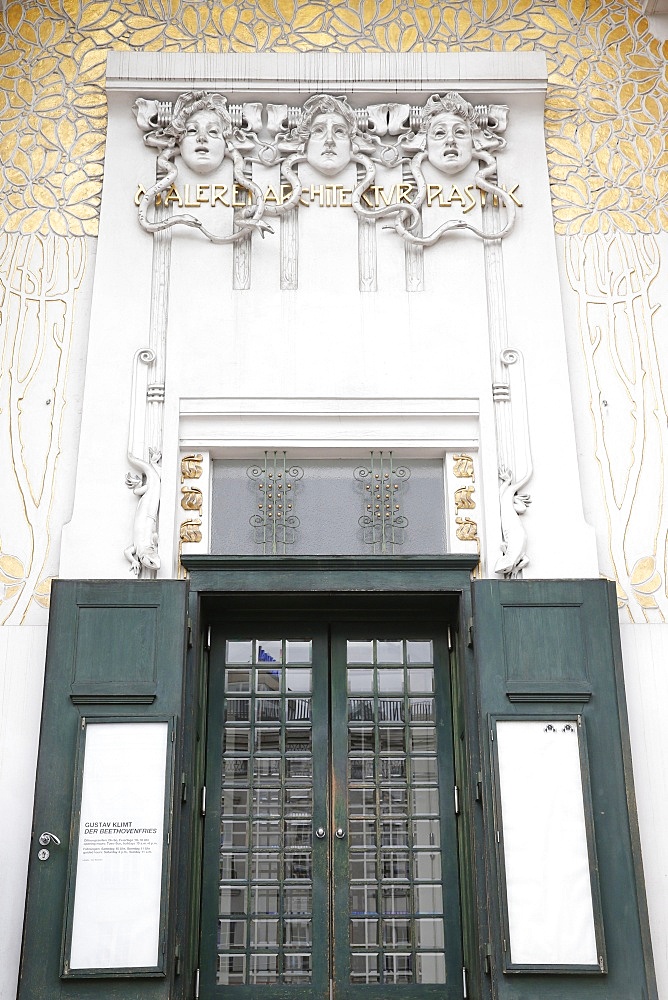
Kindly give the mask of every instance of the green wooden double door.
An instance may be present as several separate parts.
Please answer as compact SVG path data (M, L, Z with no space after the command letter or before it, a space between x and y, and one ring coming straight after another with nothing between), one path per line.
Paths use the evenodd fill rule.
M208 698L207 791L203 876L200 997L205 998L317 997L358 998L375 996L461 998L462 968L450 678L446 637L432 628L400 628L387 622L373 622L363 628L325 623L314 628L288 624L215 631L212 637Z

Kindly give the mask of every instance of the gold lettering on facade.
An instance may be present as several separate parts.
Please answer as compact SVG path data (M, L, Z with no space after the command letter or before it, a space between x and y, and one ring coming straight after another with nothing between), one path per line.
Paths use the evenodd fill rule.
M232 207L237 208L241 208L246 207L246 202L244 199L244 189L235 183L233 186L232 195L233 198L232 203ZM240 197L243 200L239 200Z
M174 202L180 207L197 208L204 204L214 207L219 204L226 208L242 208L247 206L247 192L235 183L230 191L225 184L215 185L185 183L181 192L176 185L172 185L164 196L164 204L168 205ZM484 208L488 194L471 184L463 188L453 184L447 197L441 184L427 184L426 207L449 208L458 203L464 215L479 205ZM305 207L314 203L321 207L352 207L353 188L341 185L327 184L304 187L299 203ZM414 196L414 185L400 182L389 187L374 185L361 194L360 202L366 207L372 209L399 204L410 204ZM269 184L264 193L265 203L283 205L291 195L290 185L273 186ZM503 188L518 207L524 207L517 194L520 184L515 184L510 190ZM145 186L138 185L133 201L138 207L145 192ZM163 198L158 194L155 205L163 204ZM498 198L494 195L494 204L498 205ZM231 193L232 201L225 200Z
M311 202L317 200L321 207L333 207L337 204L336 195L336 185L326 184L328 185L312 185L309 190L310 198Z
M186 183L184 191L184 207L199 207L198 201L191 198L190 184Z
M173 184L167 193L165 197L165 204L167 205L171 203L172 201L176 201L179 207L183 207L183 201L175 186Z
M340 185L336 185L337 197L338 199L337 204L341 207L351 207L351 200L346 201L345 198L352 199L353 188Z
M519 184L515 184L513 188L509 190L503 186L503 190L506 190L509 195L518 207L523 207L523 203L515 196L515 192L519 189Z
M441 199L443 190L442 185L438 184L428 184L427 189L427 206L431 207L434 200L437 198L439 199L439 204L441 204L440 199Z
M310 190L310 198L312 202L317 197L321 206L324 204L324 185L311 185Z
M449 205L454 201L459 201L463 207L465 203L465 198L463 193L457 185L453 184L451 190L448 202Z
M374 192L375 204L379 205L381 200L385 206L388 206L394 202L397 185L395 185L390 189L389 194L386 194L384 187L374 186L370 190Z

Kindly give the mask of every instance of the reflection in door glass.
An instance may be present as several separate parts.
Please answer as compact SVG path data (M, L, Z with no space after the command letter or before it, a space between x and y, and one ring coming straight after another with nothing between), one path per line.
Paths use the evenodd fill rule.
M217 984L222 986L288 984L309 984L312 976L312 812L311 641L300 639L233 640L227 642L223 723L221 783L220 865Z
M348 641L347 673L348 767L348 830L350 926L349 937L351 983L361 984L446 983L441 851L440 809L434 691L433 645L431 640L385 640Z

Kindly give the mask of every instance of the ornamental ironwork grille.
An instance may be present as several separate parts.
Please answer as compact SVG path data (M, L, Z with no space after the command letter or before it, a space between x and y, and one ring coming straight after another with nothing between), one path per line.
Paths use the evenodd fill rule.
M296 465L288 465L285 451L280 454L274 451L272 456L265 452L263 465L252 465L247 470L247 475L257 486L257 513L252 515L249 522L253 529L255 542L262 546L263 554L286 554L288 546L294 544L300 521L294 511L295 505L295 485L303 476L303 469Z
M361 466L355 469L354 477L364 488L364 512L358 522L363 530L363 539L365 544L371 547L373 554L395 553L395 546L403 544L405 531L409 522L402 509L402 488L411 476L411 470L406 466L394 467L392 452L385 454L381 451L376 454L372 451L370 455L370 463L368 467Z
M336 555L433 554L447 551L444 465L442 459L413 457L390 460L389 449L383 450L382 462L377 448L371 461L370 450L356 456L311 458L277 448L275 458L273 445L250 457L214 459L211 464L211 552L223 555Z

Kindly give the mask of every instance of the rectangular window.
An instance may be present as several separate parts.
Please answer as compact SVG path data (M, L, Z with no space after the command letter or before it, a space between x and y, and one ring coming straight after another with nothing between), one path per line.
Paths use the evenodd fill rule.
M395 459L388 451L356 458L291 460L282 453L270 453L260 460L221 460L213 462L212 485L212 553L224 555L293 554L297 555L438 554L446 552L443 461L436 459Z

